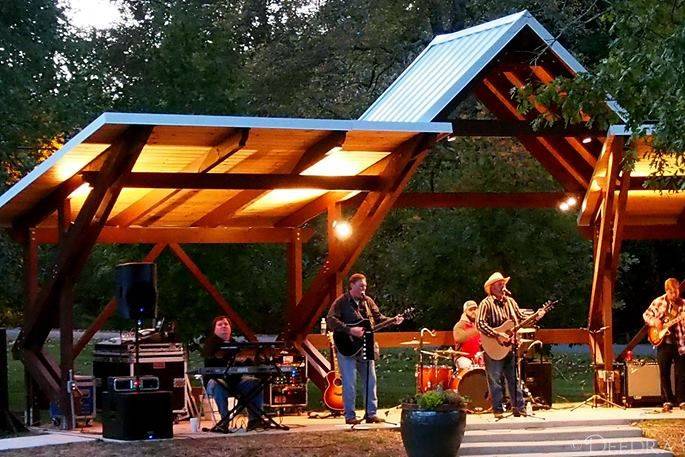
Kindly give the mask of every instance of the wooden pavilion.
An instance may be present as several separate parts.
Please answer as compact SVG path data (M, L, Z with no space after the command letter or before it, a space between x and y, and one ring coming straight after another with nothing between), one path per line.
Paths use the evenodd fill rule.
M358 121L105 113L0 197L0 222L24 248L25 298L24 326L13 350L27 368L27 380L37 385L50 399L67 402L65 382L77 355L116 309L112 299L78 342L72 341L74 285L95 243L137 243L153 245L145 261L153 261L168 247L249 339L256 333L231 307L229 303L180 246L191 243L281 243L287 245L288 301L283 308L286 325L282 333L308 358L310 378L321 387L330 365L317 349L326 344L321 336L308 335L333 298L342 291L342 282L392 207L513 207L550 208L569 195L585 196L578 225L595 243L595 264L589 320L590 329L610 326L601 336L599 355L606 364L613 360L611 322L614 278L622 239L682 233L681 222L685 201L638 190L642 175L624 176L618 168L623 151L623 135L576 128L532 130L529 117L519 113L509 94L512 88L521 86L530 78L547 83L559 75L574 76L584 69L527 11L436 39ZM452 135L515 137L559 182L564 191L545 193L465 193L401 194L434 144ZM328 257L306 291L302 287L302 246L313 233L305 224L324 212L328 218ZM589 343L588 331L580 329L543 329L537 335L545 343ZM469 95L474 95L493 115L493 119L453 119L453 111ZM37 248L46 242L58 245L49 280L39 286ZM342 218L342 204L353 206L352 237L342 242L331 236L334 223ZM59 363L42 350L50 329L56 325L61 329ZM394 346L416 334L388 333L377 336L382 346ZM440 331L432 342L451 344L451 333ZM536 104L538 111L544 114L549 108ZM643 224L647 214L651 225Z

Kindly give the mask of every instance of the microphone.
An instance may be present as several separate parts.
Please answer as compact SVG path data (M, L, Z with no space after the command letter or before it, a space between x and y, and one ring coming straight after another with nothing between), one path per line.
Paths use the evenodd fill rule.
M505 285L502 289L502 292L506 295L510 296L512 295L510 291L506 288L506 287Z

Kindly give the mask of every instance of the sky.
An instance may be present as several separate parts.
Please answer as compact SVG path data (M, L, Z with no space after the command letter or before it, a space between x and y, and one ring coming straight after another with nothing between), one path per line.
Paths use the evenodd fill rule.
M93 27L101 29L110 27L116 22L122 18L114 3L110 0L60 0L60 3L67 7L67 16L73 25L80 28L88 28Z

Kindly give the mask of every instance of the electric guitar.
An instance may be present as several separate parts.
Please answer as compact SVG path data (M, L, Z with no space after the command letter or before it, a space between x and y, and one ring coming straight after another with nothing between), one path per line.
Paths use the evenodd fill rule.
M340 353L345 356L354 356L358 354L364 346L364 337L356 337L343 331L335 331L333 334L334 343ZM416 308L410 307L400 314L375 325L371 325L371 323L368 319L364 319L345 325L349 328L354 327L364 327L365 333L374 333L397 323L399 318L410 319Z
M329 332L328 337L330 341L333 364L333 368L326 376L327 385L323 393L323 403L332 413L339 413L344 410L343 395L343 389L341 376L339 370L337 354L333 338L333 334Z
M506 321L498 327L492 329L496 332L501 332L511 336L521 328L529 326L540 319L537 313L541 310L547 312L552 309L558 300L550 301L549 300L537 311L517 324L511 319ZM503 344L496 338L481 333L481 344L485 353L493 360L500 360L506 357L511 350L511 343L509 342Z
M657 347L661 345L666 335L670 334L670 327L671 327L682 320L685 319L685 315L682 314L678 317L672 318L664 323L660 326L649 326L648 331L648 339L653 346Z

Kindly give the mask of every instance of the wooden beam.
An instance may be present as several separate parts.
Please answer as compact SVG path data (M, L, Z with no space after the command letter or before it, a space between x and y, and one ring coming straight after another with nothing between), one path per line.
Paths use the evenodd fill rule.
M528 120L516 121L487 120L481 119L456 119L451 122L453 130L451 136L463 137L507 137L530 136L543 136L550 137L554 136L562 138L571 136L586 137L597 137L606 135L606 131L594 130L583 127L573 126L562 126L542 127L536 130L532 126Z
M215 168L244 147L249 136L250 129L236 129L220 140L206 155L195 160L183 168L181 172L190 172L205 173ZM164 203L183 190L177 189L171 190L165 189L163 190L153 190L117 214L109 221L110 225L116 225L127 226L146 215L155 208Z
M277 227L299 227L324 212L328 208L331 203L337 202L349 194L348 192L337 192L329 192L306 204L302 207L290 214L277 221L274 225Z
M632 349L640 343L647 335L648 326L645 324L632 339L628 343L621 353L616 357L616 361L620 362L624 361L626 355L628 351L632 351Z
M565 168L561 166L557 160L551 156L549 151L533 136L519 136L518 139L521 143L542 166L568 191L584 191L585 189L581 183ZM481 102L485 105L488 110L499 118L505 121L517 120L520 121L525 121L525 117L519 112L510 99L491 82L486 79L474 88L474 93Z
M75 277L68 275L59 294L58 302L59 308L60 350L60 378L63 385L73 371L73 321L74 287ZM60 242L63 242L69 231L71 220L71 207L69 198L66 198L58 210L58 226L60 233ZM73 415L70 404L70 396L66 388L62 388L59 398L59 404L63 414L64 428L69 429L73 428Z
M39 265L38 264L38 250L39 248L34 228L26 229L26 234L24 237L23 264L24 282L23 327L27 327L28 319L32 312L39 289L38 280ZM40 393L39 386L31 374L31 372L24 362L25 399L25 425L31 426L40 424ZM13 348L13 356L21 360L21 349L15 341Z
M21 348L40 349L48 335L53 318L58 308L56 303L66 282L75 280L79 275L102 228L122 188L121 180L133 167L152 130L151 126L135 126L129 128L110 146L111 150L95 185L87 197L75 221L59 246L56 259L51 270L52 276L41 290L27 328L23 329L18 338Z
M275 174L219 173L181 173L134 172L124 179L124 187L139 188L223 190L261 190L306 188L332 190L353 190L376 191L382 190L385 185L383 180L375 176L326 176ZM84 172L82 175L87 182L92 183L97 179L98 172Z
M442 193L426 193L413 192L400 194L394 206L396 208L410 207L417 208L556 208L560 202L571 196L580 199L581 193L547 192L464 192Z
M241 243L290 243L293 229L287 228L256 227L252 228L219 227L215 228L197 227L183 227L179 228L163 227L113 227L105 226L101 231L96 242L100 244L151 244L155 243L210 244ZM41 228L36 230L37 241L42 244L57 243L57 234L55 229ZM315 232L311 229L301 229L301 237L306 243Z
M324 158L326 154L335 148L342 147L346 137L346 131L335 131L328 134L321 140L316 143L311 147L304 151L301 157L291 171L291 174L296 175L301 173Z
M75 345L74 344L73 357L76 358L80 354L93 337L111 317L117 309L117 302L115 297L112 297L106 305L101 313L97 317L93 323L89 326ZM166 244L160 243L154 245L151 251L144 257L143 262L154 262L157 258L164 250L166 248Z
M649 225L631 226L625 225L623 231L623 240L656 240L679 239L685 239L685 227L678 225Z
M186 268L196 279L200 284L209 294L226 314L229 318L234 326L243 333L248 340L253 341L257 340L255 333L249 326L231 306L216 288L209 280L181 247L178 243L172 243L168 246Z

